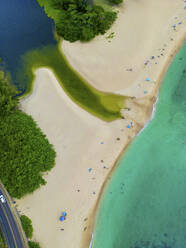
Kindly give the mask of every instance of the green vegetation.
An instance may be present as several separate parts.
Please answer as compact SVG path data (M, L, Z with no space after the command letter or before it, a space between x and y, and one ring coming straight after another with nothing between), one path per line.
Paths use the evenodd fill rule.
M23 229L28 239L31 239L33 235L33 228L31 218L30 220L27 216L23 215L20 217ZM40 248L40 246L38 242L31 241L29 240L28 242L29 248Z
M34 75L33 71L38 68L43 67L49 67L53 71L57 78L60 84L71 99L83 108L94 115L106 121L111 121L122 117L120 112L124 105L124 101L125 97L120 95L112 94L101 92L97 90L90 85L80 76L73 70L59 49L59 47L53 46L49 46L42 49L28 52L22 59L23 62L20 70L17 76L19 82L31 82L27 89L26 94L30 93L32 89L32 83L34 79Z
M114 4L119 4L123 2L123 0L109 0L109 3Z
M38 242L30 241L28 241L29 248L41 248Z
M1 228L0 231L0 248L8 248L8 245L6 244L1 232Z
M29 116L18 109L18 100L14 97L17 91L10 85L6 76L2 72L0 75L0 152L0 179L12 197L20 198L26 194L31 193L45 183L45 181L42 176L42 173L49 170L54 166L55 158L55 152L52 146L48 141L45 136L34 121L31 116Z
M113 39L115 34L116 33L112 32L107 36L106 35L106 39L109 41L107 42L111 42L111 39Z
M94 4L102 7L103 8L105 9L103 10L112 11L113 7L112 9L111 3L110 5L109 2L106 0L94 0ZM116 12L117 14L117 11Z
M62 37L66 40L73 42L79 40L84 41L88 41L92 39L96 36L100 34L104 34L111 26L116 19L117 13L113 11L109 11L99 5L90 4L85 0L37 0L40 6L44 7L46 14L50 17L55 20L57 34ZM110 0L110 3L117 4L123 0Z
M33 235L33 228L31 219L30 219L26 216L25 215L21 215L20 219L22 224L23 229L27 237L27 238L31 239Z
M4 73L3 71L0 71L0 117L4 116L8 114L12 113L13 109L14 111L18 105L18 100L15 98L12 97L16 94L16 90L15 87L9 87L7 78L5 78Z
M114 38L114 32L111 32L106 38L106 39L110 39Z

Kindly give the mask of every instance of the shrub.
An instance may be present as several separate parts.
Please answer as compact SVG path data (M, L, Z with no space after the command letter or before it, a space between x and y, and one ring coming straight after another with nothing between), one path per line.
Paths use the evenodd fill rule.
M38 242L28 241L29 248L41 248L39 243Z
M23 229L27 237L28 238L32 238L33 232L32 222L27 216L23 215L20 217Z

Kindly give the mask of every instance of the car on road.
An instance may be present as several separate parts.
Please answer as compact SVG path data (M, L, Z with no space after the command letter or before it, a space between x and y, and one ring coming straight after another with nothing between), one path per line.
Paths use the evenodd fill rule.
M2 195L0 195L0 200L2 203L6 203L6 200L4 196Z

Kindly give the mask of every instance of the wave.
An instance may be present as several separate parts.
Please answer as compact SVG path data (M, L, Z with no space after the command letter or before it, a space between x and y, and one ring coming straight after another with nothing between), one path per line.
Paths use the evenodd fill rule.
M90 245L89 243L89 248L92 248L93 238L93 234L92 232L91 238Z
M147 126L151 121L154 117L155 116L156 108L157 103L159 99L159 95L158 97L159 93L160 92L158 92L156 100L154 104L153 103L153 108L151 118L150 117L149 122L148 120L144 126L137 135L137 136L140 135Z

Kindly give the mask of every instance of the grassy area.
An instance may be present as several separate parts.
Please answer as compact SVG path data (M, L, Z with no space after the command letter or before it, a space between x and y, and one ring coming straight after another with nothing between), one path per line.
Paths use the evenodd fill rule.
M58 46L48 46L41 49L31 51L26 54L22 58L22 65L17 73L17 81L22 83L27 82L31 82L28 86L24 95L29 94L32 90L34 77L34 71L41 67L47 67L53 71L60 84L63 88L68 96L75 102L84 109L94 115L106 121L110 121L121 118L121 110L124 106L125 97L120 95L105 93L97 90L90 85L76 72L72 68L67 61L65 57L60 50Z

